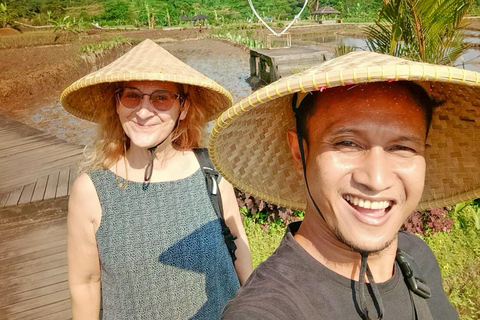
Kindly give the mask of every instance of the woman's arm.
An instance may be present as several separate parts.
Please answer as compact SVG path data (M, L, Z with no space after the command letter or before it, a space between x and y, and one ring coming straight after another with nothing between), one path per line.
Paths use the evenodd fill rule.
M233 188L229 182L224 179L220 179L219 188L221 193L224 212L224 216L226 224L229 228L232 234L238 238L234 241L238 249L235 252L237 259L235 262L236 273L242 286L253 271L251 254L247 238L240 215L237 202Z
M67 223L68 233L67 249L68 257L68 275L72 306L73 319L77 320L88 319L99 319L100 305L100 265L95 234L100 222L101 214L101 208L95 188L91 180L87 174L82 174L75 181L69 198Z

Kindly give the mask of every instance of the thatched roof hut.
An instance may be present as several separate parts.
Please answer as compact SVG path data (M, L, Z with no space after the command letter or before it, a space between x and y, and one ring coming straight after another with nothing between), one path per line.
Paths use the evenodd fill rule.
M312 15L318 15L335 14L340 14L341 12L329 6L325 6L320 8L319 9L312 12Z

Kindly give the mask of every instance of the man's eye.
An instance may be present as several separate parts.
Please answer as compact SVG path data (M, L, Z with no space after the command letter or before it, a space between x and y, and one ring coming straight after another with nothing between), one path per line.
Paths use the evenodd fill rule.
M335 143L336 146L345 147L357 147L359 146L355 143L351 141L343 141Z
M416 150L410 147L401 145L396 145L391 148L392 151L406 151L416 153Z

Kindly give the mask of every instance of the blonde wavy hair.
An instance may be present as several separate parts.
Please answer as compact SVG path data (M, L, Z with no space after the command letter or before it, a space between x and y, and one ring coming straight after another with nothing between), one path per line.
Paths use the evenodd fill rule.
M97 135L92 146L86 147L84 152L86 159L80 166L80 172L84 172L96 169L105 169L109 168L114 164L123 156L130 145L130 139L125 135L116 110L116 101L115 94L112 94L111 103L111 107L106 110L102 110L97 120L98 127L97 131ZM172 134L172 143L175 149L180 150L190 150L193 148L200 147L205 135L205 128L207 121L205 113L201 106L196 104L189 97L198 94L196 87L191 87L186 95L182 84L177 84L179 91L185 98L185 103L190 103L187 115L184 120L180 121ZM116 83L115 88L121 87L121 85Z

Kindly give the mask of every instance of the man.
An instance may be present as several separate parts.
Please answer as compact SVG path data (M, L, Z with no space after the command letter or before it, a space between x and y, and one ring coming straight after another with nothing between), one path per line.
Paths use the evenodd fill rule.
M450 304L443 290L438 263L428 246L416 236L398 231L405 220L415 208L425 209L475 198L480 187L480 164L478 157L480 142L480 103L477 98L479 77L477 73L444 66L435 66L368 52L356 52L330 61L299 74L283 79L256 92L221 115L212 130L209 148L214 162L225 178L239 188L271 203L305 210L304 222L291 224L280 246L273 255L260 265L224 310L223 319L458 319L457 312Z

